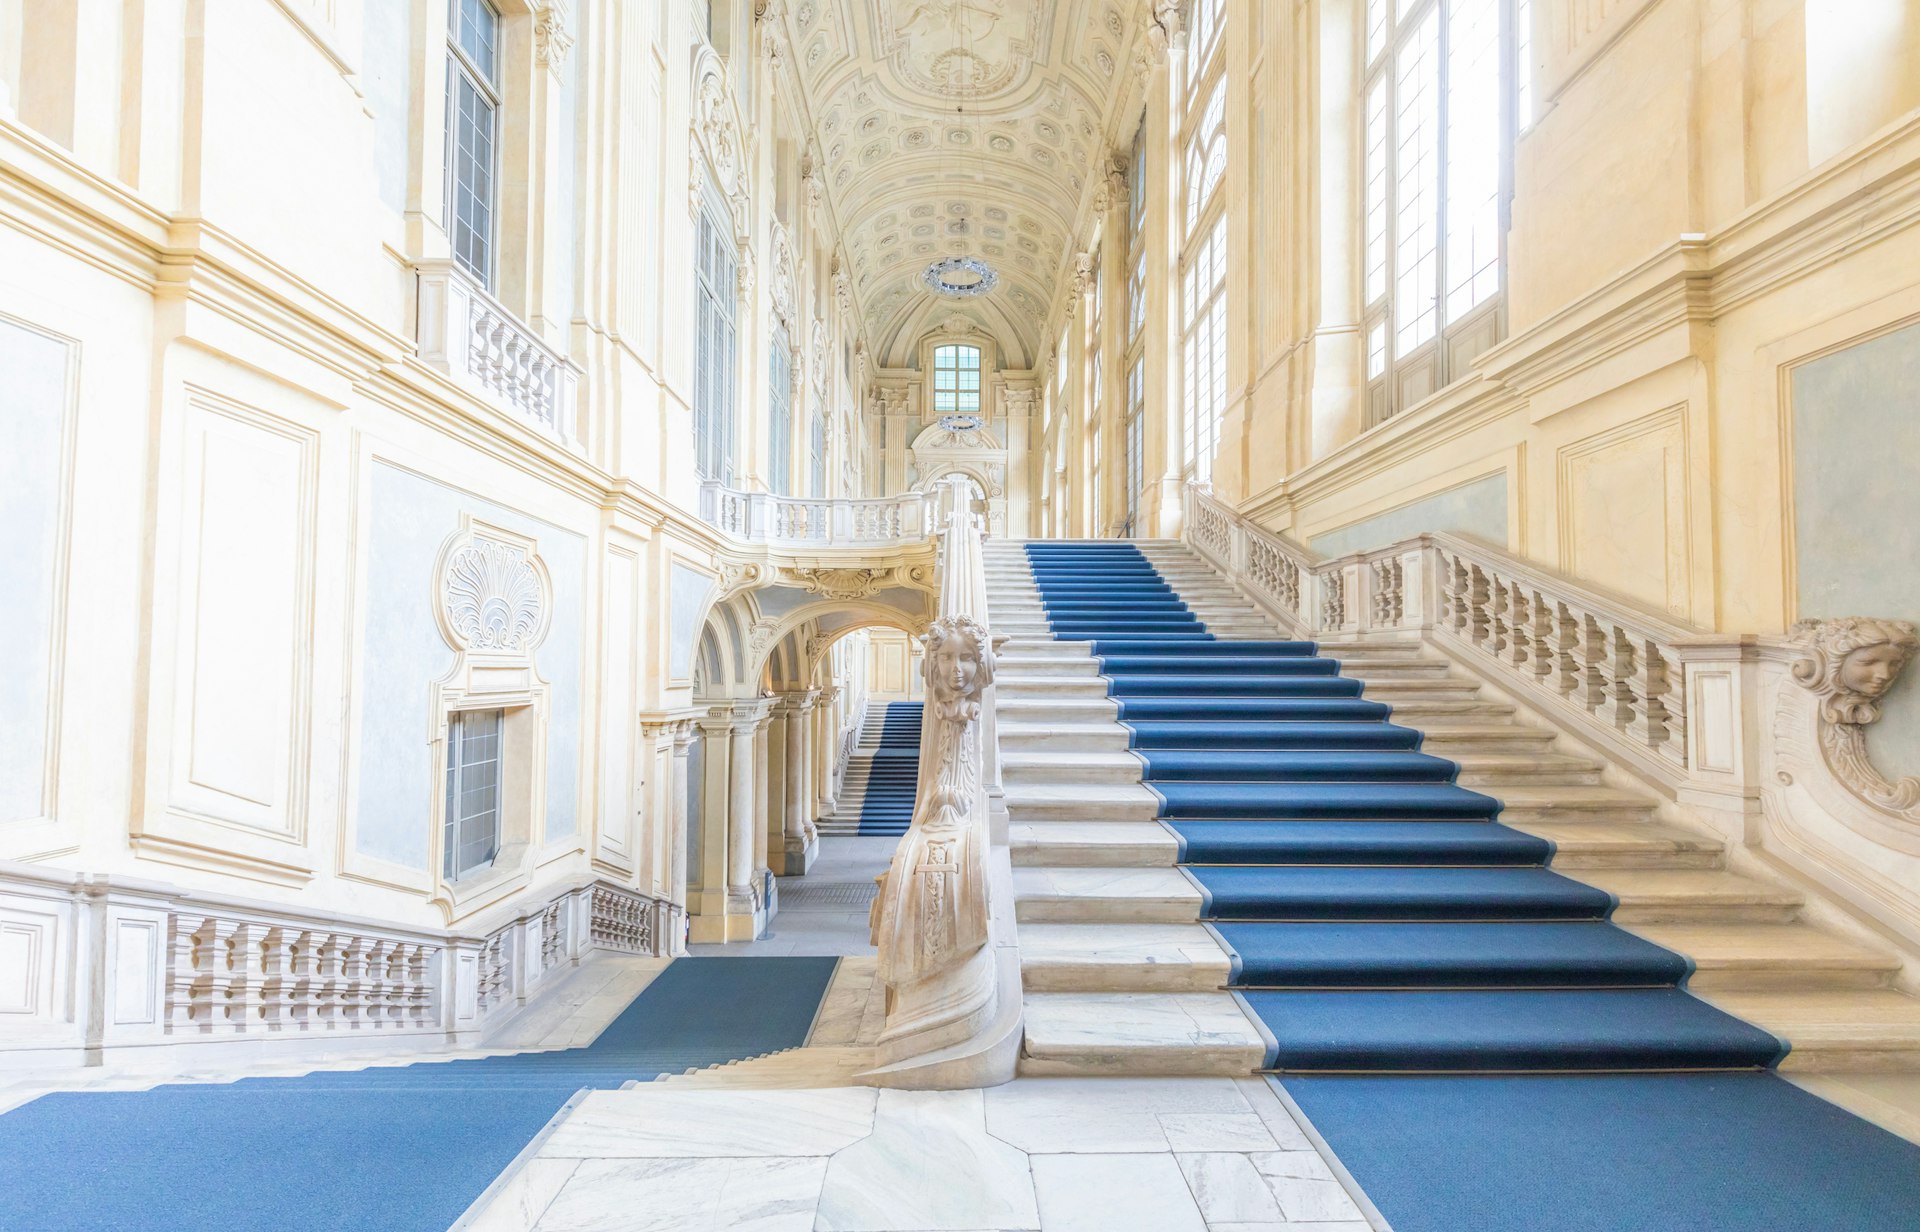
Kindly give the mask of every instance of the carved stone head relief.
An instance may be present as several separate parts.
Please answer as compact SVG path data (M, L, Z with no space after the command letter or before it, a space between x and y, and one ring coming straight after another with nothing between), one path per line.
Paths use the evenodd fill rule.
M938 718L951 722L969 722L978 718L984 689L993 682L994 652L987 630L969 617L948 617L935 621L926 635L923 667L927 697Z
M1810 653L1792 666L1794 679L1819 697L1822 719L1830 723L1858 725L1872 724L1879 716L1877 702L1889 691L1915 653L1920 651L1920 633L1911 622L1861 617L1848 617L1830 620L1799 622L1788 632L1791 639L1804 645Z

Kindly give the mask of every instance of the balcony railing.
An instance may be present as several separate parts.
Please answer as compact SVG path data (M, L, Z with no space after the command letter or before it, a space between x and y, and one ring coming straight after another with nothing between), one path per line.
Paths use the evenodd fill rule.
M882 498L813 499L784 497L762 492L742 492L709 480L701 486L700 511L703 519L732 537L752 543L807 547L890 546L927 541L935 532L938 503L935 493L909 493Z
M577 391L579 372L573 363L543 342L536 334L450 261L418 265L417 341L421 358L476 396L568 443L577 437Z

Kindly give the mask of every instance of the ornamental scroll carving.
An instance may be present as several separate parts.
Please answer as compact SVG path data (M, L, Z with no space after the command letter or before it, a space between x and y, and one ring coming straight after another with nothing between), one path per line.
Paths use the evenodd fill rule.
M879 977L895 991L954 969L982 951L988 939L987 853L990 842L986 822L980 722L983 696L994 675L994 650L986 628L965 616L937 619L926 636L923 668L929 733L927 753L934 773L923 776L912 825L895 854L873 907L871 924L880 955Z
M1920 777L1908 776L1890 780L1871 764L1865 730L1880 717L1880 703L1920 648L1920 633L1911 622L1858 617L1801 622L1789 630L1788 639L1804 652L1791 666L1792 679L1816 700L1818 743L1828 767L1846 787L1868 803L1909 820L1920 820Z
M489 657L529 659L547 631L551 609L551 582L532 541L471 522L444 546L437 576L438 612L443 633L456 650Z

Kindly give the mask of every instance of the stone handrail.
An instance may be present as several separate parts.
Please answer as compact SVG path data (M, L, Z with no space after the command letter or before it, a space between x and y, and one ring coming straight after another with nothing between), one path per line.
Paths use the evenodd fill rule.
M1021 1036L1021 1005L1017 943L1011 923L1011 866L1003 828L994 826L995 737L992 722L995 642L989 630L980 517L971 508L959 477L942 489L941 594L923 660L925 695L918 792L911 823L880 882L871 920L880 978L887 986L886 1017L876 1050L879 1067L866 1077L879 1085L926 1088L964 1088L995 1084L1012 1078Z
M453 930L412 927L197 891L157 882L0 861L0 908L33 938L44 977L0 1047L0 1066L133 1055L158 1046L283 1043L338 1050L350 1038L375 1046L390 1037L416 1037L407 1047L470 1046L515 1014L549 981L596 949L657 956L672 952L680 908L610 882L595 880L550 887Z
M1189 486L1185 539L1302 637L1323 639L1410 632L1431 636L1562 719L1569 719L1670 783L1690 769L1684 655L1704 631L1483 544L1444 533L1423 534L1382 548L1324 559L1292 541L1255 525L1214 499L1203 486Z
M764 492L747 492L729 488L715 481L703 481L700 492L700 517L726 534L746 542L793 547L884 547L925 541L937 532L935 494L912 492L891 497L826 499L790 498Z

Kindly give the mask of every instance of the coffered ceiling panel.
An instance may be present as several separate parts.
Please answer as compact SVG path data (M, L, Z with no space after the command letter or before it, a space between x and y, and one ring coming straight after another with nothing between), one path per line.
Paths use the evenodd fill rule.
M834 207L868 336L882 363L898 364L923 330L961 311L999 338L1011 363L1030 366L1041 353L1041 328L1063 272L1071 267L1073 228L1128 75L1126 68L1142 24L1137 0L792 0L781 13L813 129L818 173ZM921 277L931 262L958 255L980 258L999 275L994 289L969 301L944 297L927 288Z

